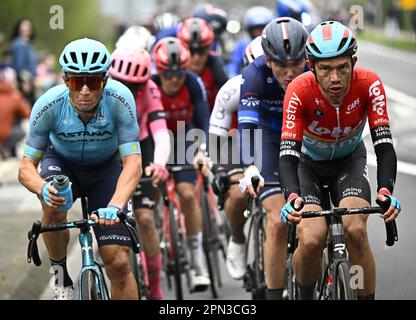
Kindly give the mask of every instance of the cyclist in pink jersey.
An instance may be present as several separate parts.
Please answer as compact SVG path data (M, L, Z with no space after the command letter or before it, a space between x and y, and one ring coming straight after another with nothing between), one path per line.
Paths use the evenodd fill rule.
M111 65L109 73L112 77L120 81L130 89L135 97L137 118L141 129L139 138L142 149L143 161L145 175L152 175L152 183L148 182L139 183L133 197L133 206L143 243L149 275L149 290L148 299L163 299L163 292L160 285L160 273L162 261L159 245L160 241L154 220L154 210L156 202L156 190L154 185L167 178L168 172L165 166L169 158L171 147L160 92L156 84L150 79L151 73L151 59L149 53L143 49L117 48L111 56Z

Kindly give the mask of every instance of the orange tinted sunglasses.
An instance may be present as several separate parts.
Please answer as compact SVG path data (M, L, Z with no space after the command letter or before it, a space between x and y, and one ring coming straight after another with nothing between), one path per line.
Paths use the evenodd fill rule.
M101 90L103 86L104 80L104 78L97 76L92 76L90 77L67 77L66 80L68 86L70 90L80 91L83 87L85 84L89 89L90 90Z

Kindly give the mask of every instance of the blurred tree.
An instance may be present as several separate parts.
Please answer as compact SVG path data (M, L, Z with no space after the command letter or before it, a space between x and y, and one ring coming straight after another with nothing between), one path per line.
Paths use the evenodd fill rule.
M90 37L99 40L103 42L111 47L113 28L112 22L108 19L103 19L100 14L99 0L36 0L0 0L0 29L5 33L2 50L10 43L11 32L16 22L23 17L29 17L33 22L36 30L35 47L40 50L46 50L58 56L65 45L73 39L84 37ZM53 27L55 11L50 12L52 6L62 6L64 20L63 25L63 29L55 29L51 28L51 19Z

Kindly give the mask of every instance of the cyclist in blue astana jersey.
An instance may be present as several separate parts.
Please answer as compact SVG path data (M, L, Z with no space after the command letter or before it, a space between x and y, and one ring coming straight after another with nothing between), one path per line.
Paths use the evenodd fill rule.
M99 217L92 214L91 218L99 223L94 229L99 247L99 251L111 284L111 294L113 299L138 299L137 286L129 265L130 238L125 226L118 223L117 213L124 208L131 197L140 179L141 173L141 156L139 140L139 130L136 118L135 101L129 89L118 81L108 79L107 72L110 65L110 54L103 44L95 40L84 38L69 43L62 52L59 61L64 74L64 84L53 87L40 97L34 105L30 119L30 128L25 142L24 155L19 167L19 181L30 191L36 194L40 200L43 212L42 224L55 224L65 221L67 210L72 206L73 200L82 195L88 198L89 213L98 209ZM69 231L42 234L48 252L52 267L55 271L55 299L71 299L73 294L73 284L67 270L66 259ZM62 174L67 175L72 183L72 191L58 191L52 185L53 176Z
M264 184L264 179L268 182L278 182L278 161L276 157L279 153L279 145L283 111L283 99L287 85L305 70L305 58L304 49L307 37L307 31L301 23L291 18L280 18L272 20L264 29L262 36L262 45L264 52L264 56L258 58L243 71L240 101L238 112L238 125L242 141L240 145L241 162L248 167L245 171L244 178L240 180L240 188L242 192L248 192L251 196L257 197L251 184L251 178L256 175L260 177L260 189ZM281 299L284 285L287 233L287 226L279 220L280 210L285 202L280 187L265 187L260 194L260 200L267 214L267 219L264 263L267 288L267 299ZM254 142L255 129L261 130L261 143ZM250 141L248 144L246 132L250 134ZM256 155L254 160L249 158L252 154Z

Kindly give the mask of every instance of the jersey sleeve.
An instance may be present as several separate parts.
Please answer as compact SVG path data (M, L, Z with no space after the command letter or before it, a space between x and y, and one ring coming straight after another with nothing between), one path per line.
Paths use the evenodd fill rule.
M48 92L40 97L35 103L31 112L29 126L29 131L25 141L23 155L37 161L41 159L49 143L49 137L54 121L52 110L53 106L63 100L63 96L50 102L51 99L48 96Z
M374 73L368 71L369 84L368 89L367 112L372 140L377 159L377 182L378 184L377 191L382 188L386 188L392 193L394 188L397 172L397 157L393 145L392 134L390 129L388 113L387 112L387 101L385 91L382 83L379 77Z
M300 88L296 83L290 83L285 94L283 109L283 119L281 137L280 157L287 155L291 155L299 158L303 139L303 112Z
M137 118L134 98L132 94L128 88L123 85L120 90L119 95L124 99L117 99L113 108L113 115L117 122L117 129L119 149L120 156L123 157L133 154L141 154L139 139L139 126L137 122Z
M279 172L283 172L286 174L280 174L279 177L283 194L287 200L292 193L300 194L300 186L298 174L298 167L301 151L303 135L303 113L301 93L300 86L296 86L296 80L294 80L288 87L285 95L283 107L283 120L281 136L279 167Z
M240 97L240 88L241 76L236 76L225 83L220 89L216 97L214 107L211 114L209 132L216 135L221 136L227 137L228 131L231 127L232 123L233 114L237 111Z
M389 119L387 111L387 101L385 91L382 83L379 77L375 73L368 72L369 74L368 102L367 111L371 135L374 146L376 146L382 143L388 143L392 144L392 137L389 124Z
M195 123L198 128L202 129L208 138L209 124L209 120L210 114L209 107L207 99L207 94L203 83L201 77L195 77L189 76L189 81L187 82L192 102L194 106L193 122Z
M164 110L161 98L161 94L156 84L151 80L149 80L147 90L147 108L146 112L148 112L148 121L150 129L152 136L155 136L158 131L167 129L166 119L167 115Z
M240 124L249 123L258 125L260 118L260 99L263 93L263 85L262 85L264 81L260 73L252 63L244 72L243 71L241 86L240 100L238 108L238 122L240 126Z

